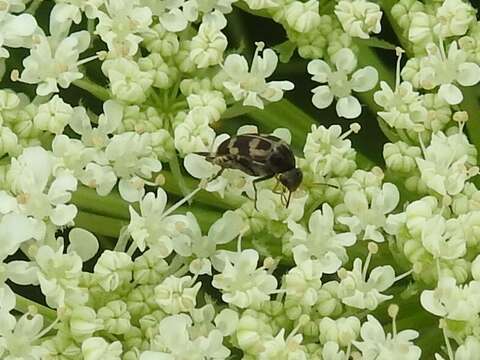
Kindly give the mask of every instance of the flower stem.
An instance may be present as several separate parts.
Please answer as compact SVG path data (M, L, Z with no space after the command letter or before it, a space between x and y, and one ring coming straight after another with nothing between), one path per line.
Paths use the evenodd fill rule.
M85 212L80 210L74 220L77 227L83 228L87 230L96 234L111 237L117 239L123 226L127 225L129 223L124 219L119 219L91 213Z
M105 101L111 98L111 95L109 91L105 88L87 78L82 78L84 79L79 79L74 81L73 84L78 87L89 92L94 96L103 101Z
M36 308L37 312L50 322L53 322L57 317L56 311L27 298L17 294L15 294L16 300L16 304L15 309L20 312L24 314L29 312L29 307L33 306Z
M24 12L25 13L33 15L35 14L38 8L41 4L43 0L33 0L29 6Z
M117 192L113 191L107 196L99 196L94 189L82 185L78 187L76 191L72 195L72 203L82 210L89 213L97 214L120 219L129 219L130 217L128 207L129 206L127 202L123 200Z

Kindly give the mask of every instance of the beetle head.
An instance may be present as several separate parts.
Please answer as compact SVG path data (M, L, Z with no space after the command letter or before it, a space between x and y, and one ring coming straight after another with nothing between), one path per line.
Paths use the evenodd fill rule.
M278 180L291 192L295 191L300 185L303 179L303 175L302 171L298 168L294 168L287 171L283 172L278 175Z

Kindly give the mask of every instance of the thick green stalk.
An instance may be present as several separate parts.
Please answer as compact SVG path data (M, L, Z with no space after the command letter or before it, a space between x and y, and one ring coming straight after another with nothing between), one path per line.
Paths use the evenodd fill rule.
M15 294L16 302L15 309L20 312L24 314L29 312L29 307L35 307L37 312L41 315L47 320L51 323L55 320L57 316L56 311L45 306L37 303L34 301L17 294Z
M118 238L120 231L123 226L128 225L128 220L115 218L110 217L86 212L81 210L79 210L74 220L76 226L87 230L95 234L109 237L114 238Z
M99 196L94 189L81 185L77 189L72 195L72 203L76 205L80 209L86 212L97 214L120 219L130 219L128 207L130 205L124 200L120 196L117 191L112 191L108 196Z
M105 101L111 98L111 95L109 91L104 87L96 83L89 79L84 77L83 79L79 79L74 81L73 84L74 85L82 89L87 91L93 95L94 96L103 101Z

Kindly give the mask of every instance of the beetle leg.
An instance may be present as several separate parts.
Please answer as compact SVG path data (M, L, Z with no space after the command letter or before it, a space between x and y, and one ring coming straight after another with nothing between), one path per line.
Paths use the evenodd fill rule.
M275 175L273 174L269 174L262 177L256 179L252 182L254 189L254 202L255 210L257 210L258 212L257 203L257 190L256 183L272 178Z
M223 172L226 168L221 168L218 173L214 175L211 179L208 180L208 182L210 182L216 179L221 176Z
M281 189L280 191L278 190L277 189L280 184L280 183L277 177L276 178L276 183L273 189L272 188L272 192L276 194L280 194L284 192Z
M288 208L288 206L289 206L292 194L292 191L289 191L288 198L286 202L286 208Z

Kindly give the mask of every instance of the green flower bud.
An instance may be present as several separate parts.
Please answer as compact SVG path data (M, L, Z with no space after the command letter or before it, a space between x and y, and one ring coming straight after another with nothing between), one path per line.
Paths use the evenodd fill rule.
M130 322L130 314L127 310L127 306L126 303L120 300L116 300L108 303L103 307L98 310L98 318L103 320L105 330L113 334L123 334L128 331L131 325Z
M95 312L92 308L85 306L78 306L73 309L72 310L69 321L70 328L72 336L75 337L84 338L92 336L93 333L104 328L102 319L98 318Z

